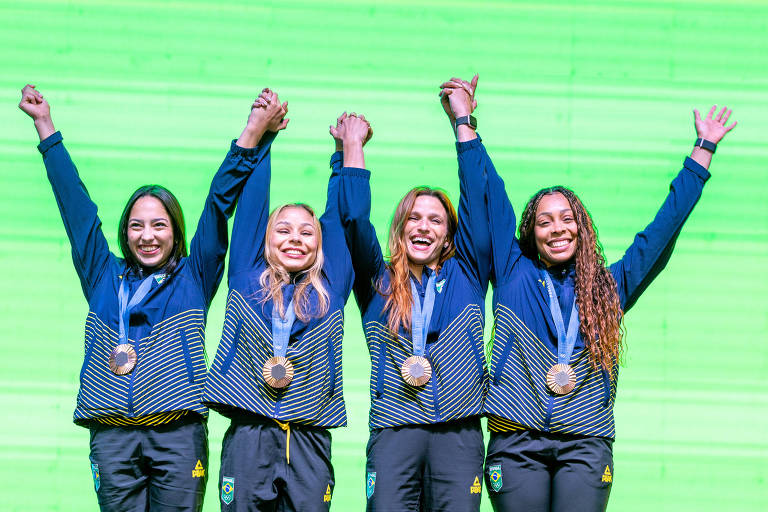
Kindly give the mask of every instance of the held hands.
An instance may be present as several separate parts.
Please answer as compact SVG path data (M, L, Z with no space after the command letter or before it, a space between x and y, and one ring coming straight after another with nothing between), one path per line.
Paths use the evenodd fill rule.
M288 101L281 104L277 93L268 88L264 88L259 96L253 104L247 126L275 132L285 129L289 121L285 116L288 111Z
M345 111L337 120L337 126L329 126L329 131L336 142L336 151L343 150L343 167L365 168L363 147L372 137L373 131L369 123L363 115L358 116L355 112L348 115Z
M329 126L329 132L336 142L336 151L342 151L344 145L358 145L363 146L372 138L373 132L372 128L369 122L365 119L364 115L358 115L355 113L347 114L345 111L337 120L336 126Z
M451 80L440 85L440 97L442 106L452 125L454 124L456 118L469 115L474 111L477 106L477 102L474 98L479 76L476 74L470 82L454 77Z
M713 105L706 117L702 119L698 110L694 108L694 119L696 132L698 137L707 140L716 144L731 130L738 124L735 120L730 126L725 126L730 116L732 111L725 106L715 117L717 106Z

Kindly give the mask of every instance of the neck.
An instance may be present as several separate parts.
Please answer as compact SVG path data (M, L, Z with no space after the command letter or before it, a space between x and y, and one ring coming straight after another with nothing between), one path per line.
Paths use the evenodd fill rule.
M419 265L409 262L409 267L410 271L417 279L417 280L421 281L422 273L423 273L424 265Z

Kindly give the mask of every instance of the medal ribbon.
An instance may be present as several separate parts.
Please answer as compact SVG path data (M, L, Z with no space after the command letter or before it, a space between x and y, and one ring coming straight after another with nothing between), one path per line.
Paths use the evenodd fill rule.
M426 340L433 310L435 299L435 289L436 273L433 272L429 278L426 287L424 302L422 307L418 291L412 279L410 280L413 302L411 317L413 355L424 357Z
M549 304L552 316L556 327L558 338L558 353L557 360L558 364L568 364L573 351L579 330L579 325L578 310L575 297L574 298L567 331L565 329L559 302L550 276L546 270L542 270L546 285L549 297Z
M275 357L285 357L287 352L289 337L296 317L293 305L292 297L286 308L285 314L284 318L280 316L278 309L273 303L272 320L272 336L273 352Z
M129 324L129 316L131 311L147 294L150 291L152 282L156 274L152 274L143 280L129 302L129 292L126 284L127 276L123 276L118 294L119 308L119 343L124 344L128 343L126 328L126 324Z

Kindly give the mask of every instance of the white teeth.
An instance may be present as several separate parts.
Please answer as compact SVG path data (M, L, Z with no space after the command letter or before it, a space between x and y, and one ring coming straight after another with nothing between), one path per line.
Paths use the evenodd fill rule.
M561 241L557 241L550 243L550 246L554 248L562 247L568 245L569 241L565 240L559 240Z
M289 254L294 254L299 255L304 254L300 251L295 249L287 249L285 252Z
M418 237L414 237L413 239L412 237L412 242L416 243L417 242L422 243L431 244L431 240L427 239L429 238Z

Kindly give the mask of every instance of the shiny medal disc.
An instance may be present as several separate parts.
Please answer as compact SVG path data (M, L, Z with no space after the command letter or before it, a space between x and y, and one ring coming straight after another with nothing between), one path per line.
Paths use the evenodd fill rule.
M262 373L265 380L269 386L279 389L288 386L292 380L294 375L294 367L287 358L276 356L267 360L263 367Z
M401 373L405 382L412 386L416 386L416 387L425 385L431 379L432 369L430 363L426 358L419 356L411 356L405 360L401 368Z
M110 370L117 375L124 375L129 373L134 369L137 359L136 353L133 347L129 344L118 344L113 350L110 355L109 362Z
M563 395L567 394L574 389L576 382L576 374L570 365L566 364L555 364L549 370L546 377L547 386L552 392L559 395Z

